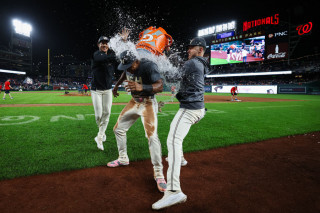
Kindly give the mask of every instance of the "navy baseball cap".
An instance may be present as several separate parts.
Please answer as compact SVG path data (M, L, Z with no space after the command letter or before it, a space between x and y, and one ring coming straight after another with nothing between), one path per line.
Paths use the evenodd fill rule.
M102 36L98 39L98 43L103 42L101 41L105 41L109 42L109 41L108 37L104 36Z
M120 55L120 60L121 62L118 67L118 70L126 70L131 67L134 61L138 59L137 58L134 54L134 53L128 50L123 51Z
M205 39L204 39L201 37L197 37L193 38L190 42L191 43L187 45L187 47L192 46L200 46L206 48L206 43Z

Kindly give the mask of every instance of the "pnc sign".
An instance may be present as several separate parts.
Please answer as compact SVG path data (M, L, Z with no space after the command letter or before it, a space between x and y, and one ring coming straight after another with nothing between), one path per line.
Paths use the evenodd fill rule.
M245 31L249 30L249 29L257 26L266 25L268 24L275 25L279 24L279 14L275 14L275 15L259 19L251 21L247 21L243 22L243 31Z

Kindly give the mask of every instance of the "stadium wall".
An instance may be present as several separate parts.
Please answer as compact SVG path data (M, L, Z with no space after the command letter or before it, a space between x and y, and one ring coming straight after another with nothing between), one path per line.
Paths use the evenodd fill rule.
M277 94L278 90L277 87L279 86L275 85L239 85L238 87L237 85L238 91L239 93L243 93L260 94ZM215 86L211 86L211 92L216 93L230 93L231 88L235 85L217 85Z

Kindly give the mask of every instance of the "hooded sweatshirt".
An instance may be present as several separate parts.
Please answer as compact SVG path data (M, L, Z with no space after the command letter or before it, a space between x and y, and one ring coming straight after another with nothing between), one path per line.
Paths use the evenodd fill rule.
M205 74L209 71L209 66L206 58L197 56L185 62L184 66L182 68L182 77L179 90L176 96L180 103L180 108L193 109L204 109L204 82Z

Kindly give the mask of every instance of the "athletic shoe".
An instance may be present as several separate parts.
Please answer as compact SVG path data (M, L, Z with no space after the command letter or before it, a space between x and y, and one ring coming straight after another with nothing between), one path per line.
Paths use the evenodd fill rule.
M155 180L157 184L157 186L160 192L165 192L167 187L167 186L166 182L164 178L155 178Z
M172 206L177 204L186 202L187 198L187 196L181 191L171 192L173 191L166 191L162 199L161 199L152 205L152 209L157 210L158 210Z
M103 152L104 148L102 142L103 141L98 139L100 138L96 137L95 136L95 140L97 144L98 149L102 150Z
M118 159L113 161L112 161L107 164L108 167L114 167L125 166L129 165L129 162L127 162L121 163Z
M188 163L184 157L182 157L181 162L181 166L186 166ZM168 161L168 157L166 157L165 160Z
M5 100L5 98L2 99Z
M106 140L106 135L104 133L102 140L102 142L105 142Z
M10 98L13 99L13 97Z
M236 101L239 99L235 98Z

